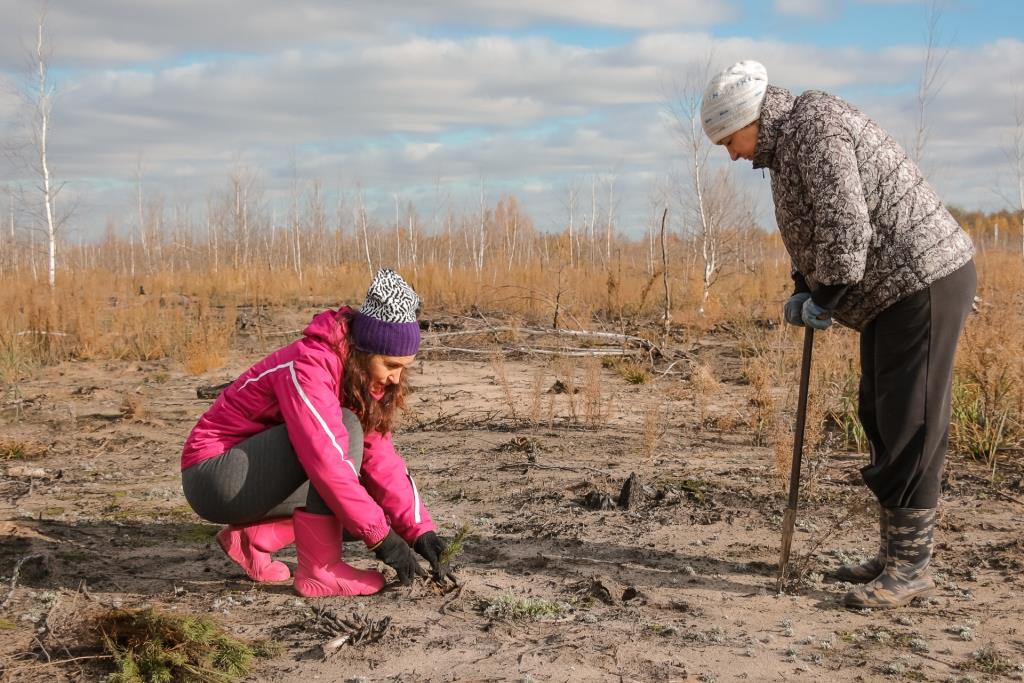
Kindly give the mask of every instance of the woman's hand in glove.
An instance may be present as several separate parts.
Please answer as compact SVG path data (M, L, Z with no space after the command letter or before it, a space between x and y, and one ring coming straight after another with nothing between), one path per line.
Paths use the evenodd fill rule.
M442 538L438 537L434 531L429 531L419 535L414 544L415 551L428 561L432 569L434 581L441 582L451 573L447 562L442 562L442 556L447 544Z
M426 572L422 569L408 544L392 529L384 539L375 546L371 548L378 559L391 567L395 570L402 585L409 585L415 576L427 576Z

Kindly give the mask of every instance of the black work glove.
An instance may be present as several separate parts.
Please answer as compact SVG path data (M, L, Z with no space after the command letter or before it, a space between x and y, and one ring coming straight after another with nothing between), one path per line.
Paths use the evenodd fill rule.
M442 562L442 556L447 544L442 538L438 537L434 531L428 531L419 536L414 543L414 549L429 562L433 572L433 579L440 583L450 574L450 568L447 562Z
M385 538L372 549L378 559L391 567L395 570L402 585L409 585L415 576L427 576L426 572L422 569L408 544L392 529Z

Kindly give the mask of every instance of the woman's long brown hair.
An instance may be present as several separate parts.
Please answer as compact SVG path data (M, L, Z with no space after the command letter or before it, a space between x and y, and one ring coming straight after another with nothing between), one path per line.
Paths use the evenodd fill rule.
M369 361L373 355L359 350L350 344L348 335L350 316L345 316L341 321L345 329L345 340L335 349L342 361L342 383L339 399L342 406L352 411L359 419L364 432L368 434L373 431L386 434L392 431L397 411L405 408L406 397L409 392L405 370L401 373L399 382L385 387L383 395L379 400L373 397L370 390L371 380L369 373Z

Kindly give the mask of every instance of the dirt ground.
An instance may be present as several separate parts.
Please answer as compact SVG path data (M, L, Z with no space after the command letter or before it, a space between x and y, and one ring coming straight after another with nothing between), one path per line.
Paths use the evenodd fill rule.
M797 579L786 595L775 592L783 499L772 449L758 444L746 420L750 391L740 377L735 342L723 333L694 342L714 366L720 383L700 417L683 376L671 374L635 386L608 367L601 370L602 424L590 428L569 419L569 394L543 393L542 420L522 420L540 382L555 383L541 359L506 359L507 392L487 355L423 360L413 375L412 411L396 439L443 534L469 526L470 536L456 562L459 588L443 593L426 582L361 599L301 599L286 585L255 585L225 558L211 536L217 529L194 516L181 496L178 465L181 443L210 400L196 399L196 387L230 379L262 355L274 338L242 347L224 368L196 378L172 362L77 362L44 369L3 396L2 436L37 447L0 463L0 681L101 681L110 666L82 629L89 616L106 608L150 606L214 616L240 638L272 638L284 645L281 656L259 661L250 681L945 681L1024 680L1021 506L1020 484L995 494L983 470L955 458L942 509L935 566L940 587L936 597L898 611L848 611L839 604L846 587L828 577L832 567L876 549L875 522L857 472L863 457L842 452L820 460L800 512L794 550ZM328 615L391 621L380 640L326 651ZM639 494L630 510L616 506L621 487L632 472L639 478ZM377 564L359 544L346 544L346 559L360 568ZM300 326L312 311L292 311L273 320L282 330ZM294 547L279 556L294 567Z

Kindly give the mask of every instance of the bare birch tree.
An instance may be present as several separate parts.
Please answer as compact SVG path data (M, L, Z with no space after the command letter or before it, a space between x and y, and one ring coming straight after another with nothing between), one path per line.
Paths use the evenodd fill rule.
M479 210L478 239L475 244L475 266L478 273L482 272L484 265L484 261L488 242L487 237L487 213L485 201L485 180L481 177L480 185Z
M1021 252L1024 257L1024 93L1018 92L1014 102L1014 126L1011 132L1010 146L1006 152L1009 160L1015 185L1014 190L1015 197L1009 202L1011 206L1015 205L1015 210L1020 212L1021 230Z
M704 316L711 291L725 264L730 241L742 221L752 221L748 198L733 184L728 167L713 173L709 163L709 155L713 148L700 123L700 107L704 84L708 81L711 69L710 55L699 67L691 70L682 86L677 86L668 110L675 123L675 130L684 147L685 159L683 177L678 184L682 223L692 227L695 254L699 257L702 267L702 294L698 310L699 315Z
M134 280L136 270L135 251L135 236L138 235L144 258L143 270L148 274L150 261L148 246L146 238L143 183L143 171L141 154L137 159L135 172L136 182L136 203L137 215L134 230L129 231L129 247L130 275Z
M677 89L670 107L670 111L676 123L676 131L684 147L686 158L683 184L686 189L681 198L685 213L693 214L691 222L695 227L695 236L703 263L702 287L703 291L698 313L703 316L712 285L720 265L719 258L720 227L707 201L708 171L708 158L712 147L700 124L700 107L704 84L709 78L711 60L709 56L700 68L691 69L683 85Z
M52 111L55 89L48 77L49 65L52 53L46 40L45 29L47 6L45 2L40 5L37 24L35 47L31 54L32 78L26 85L23 95L30 113L30 132L34 158L30 164L39 179L39 189L42 201L41 216L47 244L47 281L51 290L55 285L58 218L55 209L55 201L62 187L53 180L48 156L52 121Z
M578 189L574 180L570 180L568 187L568 193L566 206L568 214L568 235L570 256L569 263L570 267L574 267L577 265L576 252L578 248L578 231L575 231L575 217L578 204Z
M609 193L606 222L606 248L605 257L607 265L611 263L611 253L612 235L614 227L615 203L615 198L614 189L617 175L614 171L608 178Z
M393 193L395 214L394 227L396 243L396 262L400 271L403 265L401 248L402 242L401 227L402 223L400 215L399 200L399 196L397 192Z
M951 46L941 44L941 35L939 28L944 6L943 0L929 0L926 20L925 55L922 74L918 82L916 94L916 123L914 141L912 149L912 158L919 167L923 167L925 153L930 134L927 110L942 89L940 75Z
M362 234L365 253L369 275L372 279L374 272L369 242L367 213L366 211L362 187L360 185L357 192L357 202L355 208L355 221L360 227Z
M672 320L671 311L671 291L669 279L669 267L668 252L666 240L666 227L669 210L666 206L662 214L660 232L660 245L662 264L662 274L664 293L663 324L663 329L664 339L662 345L667 345L668 337L670 333Z

